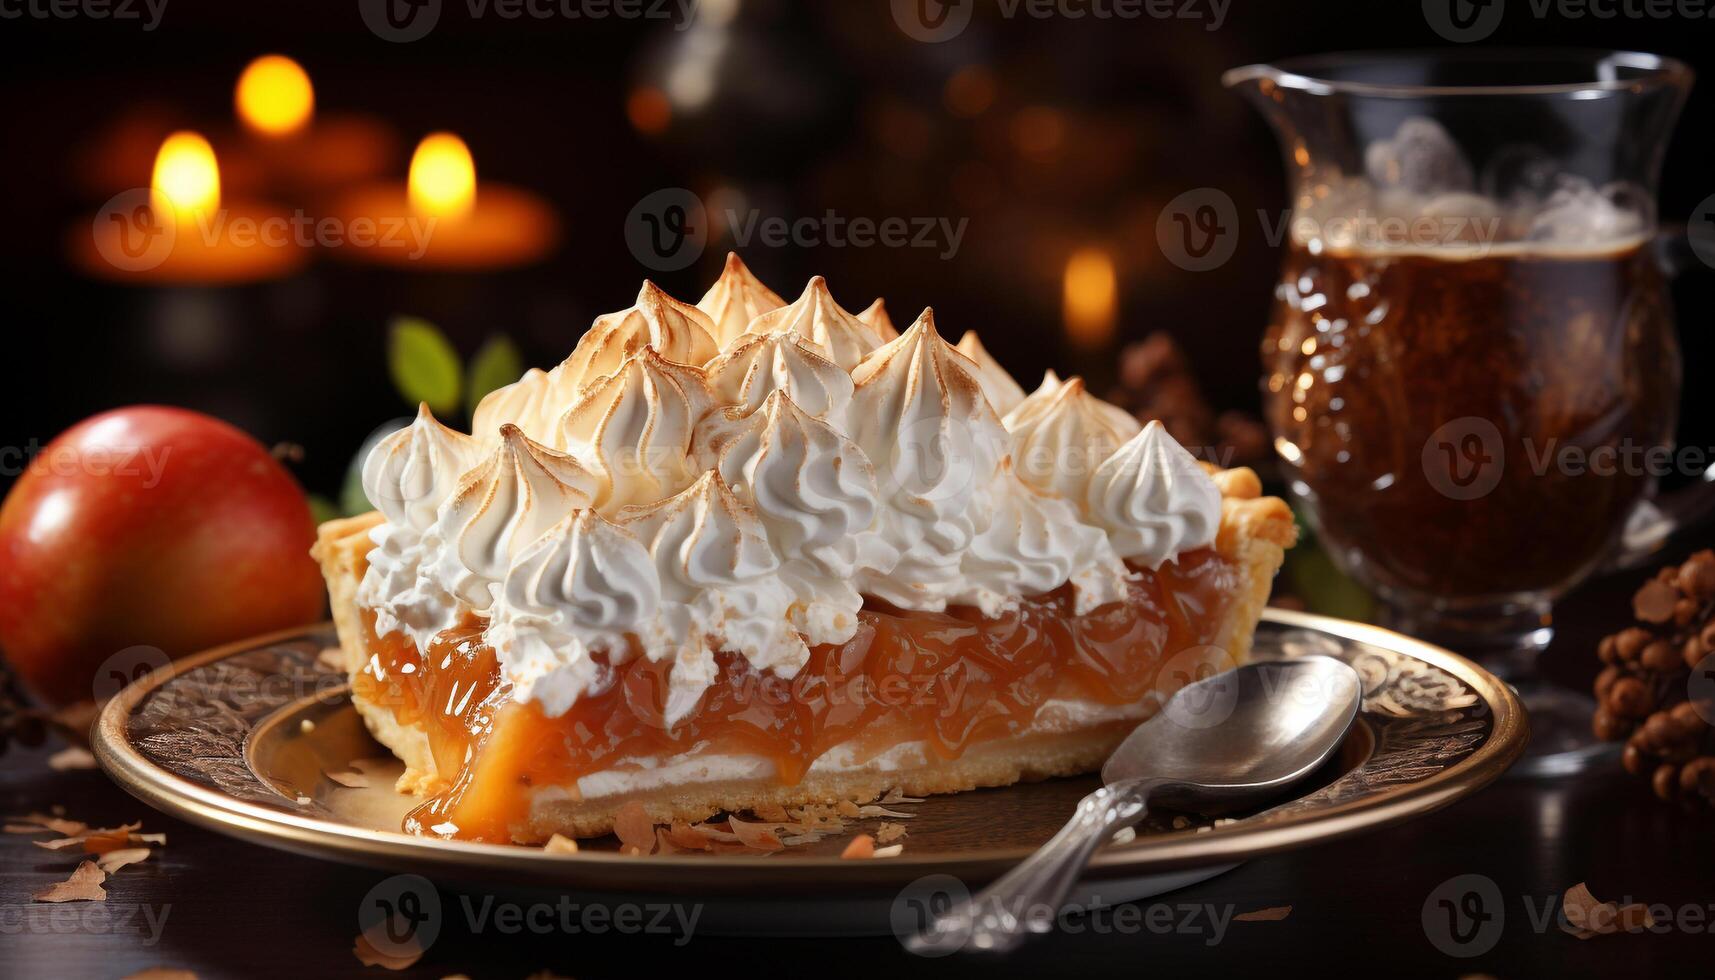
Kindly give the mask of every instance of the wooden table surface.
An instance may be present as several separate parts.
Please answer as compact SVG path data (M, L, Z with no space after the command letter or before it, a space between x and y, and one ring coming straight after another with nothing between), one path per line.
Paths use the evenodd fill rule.
M1004 960L963 954L929 961L910 956L892 936L860 939L760 939L620 933L503 934L470 928L462 915L444 915L440 935L406 976L524 977L542 971L579 978L746 974L780 976L1025 973L1097 976L1380 974L1406 976L1715 976L1715 816L1661 804L1616 765L1594 774L1550 779L1508 778L1440 813L1388 830L1251 862L1210 880L1148 901L1134 919L1090 919L1083 934L1046 936ZM235 841L156 814L93 771L55 773L45 763L53 745L0 758L0 809L11 815L63 805L70 816L103 825L141 819L148 831L165 830L170 844L146 862L110 877L107 903L31 903L31 894L66 875L74 861L40 850L22 835L0 835L0 977L122 977L153 966L187 969L202 977L389 975L360 965L351 952L360 901L387 874L302 858ZM1640 572L1597 580L1562 606L1559 635L1544 664L1555 678L1585 686L1594 672L1594 640L1621 622ZM1554 917L1562 892L1583 881L1599 899L1667 906L1672 922L1659 932L1577 939L1559 930ZM1231 921L1231 914L1291 905L1283 921ZM443 904L484 894L442 885ZM1448 907L1476 914L1452 921Z

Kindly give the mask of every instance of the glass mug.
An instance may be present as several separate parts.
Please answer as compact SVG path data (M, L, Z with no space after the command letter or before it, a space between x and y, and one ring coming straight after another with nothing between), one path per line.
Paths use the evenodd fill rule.
M1662 156L1692 76L1678 61L1634 53L1460 51L1316 57L1231 70L1223 81L1260 107L1283 144L1294 203L1285 257L1264 350L1267 413L1290 488L1335 562L1384 601L1392 626L1472 653L1535 651L1550 637L1550 603L1613 555L1623 534L1659 541L1666 515L1651 504L1657 476L1670 467L1682 369L1653 206Z

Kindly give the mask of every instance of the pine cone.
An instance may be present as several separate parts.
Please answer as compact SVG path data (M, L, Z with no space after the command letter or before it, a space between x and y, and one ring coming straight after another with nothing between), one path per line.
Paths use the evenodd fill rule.
M1168 333L1158 330L1140 342L1130 344L1120 352L1118 388L1109 394L1108 399L1136 414L1141 421L1160 421L1171 436L1198 456L1225 467L1252 465L1265 460L1270 442L1261 421L1242 412L1227 411L1217 417L1208 404L1182 350Z
M1664 567L1633 596L1633 612L1639 623L1602 639L1596 652L1605 665L1593 686L1598 705L1592 723L1596 736L1606 741L1626 740L1623 763L1629 773L1649 777L1657 797L1709 806L1715 802L1715 701L1693 693L1704 686L1692 684L1692 672L1715 648L1715 551L1703 550L1680 565Z

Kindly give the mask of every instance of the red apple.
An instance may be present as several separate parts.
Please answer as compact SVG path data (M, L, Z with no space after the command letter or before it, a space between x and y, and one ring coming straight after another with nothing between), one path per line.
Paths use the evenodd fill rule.
M101 665L116 654L141 646L175 657L264 632L318 620L325 597L318 569L308 553L316 532L306 498L292 477L260 443L225 422L184 409L136 405L104 413L79 423L34 455L0 507L0 651L36 695L59 704L91 698Z

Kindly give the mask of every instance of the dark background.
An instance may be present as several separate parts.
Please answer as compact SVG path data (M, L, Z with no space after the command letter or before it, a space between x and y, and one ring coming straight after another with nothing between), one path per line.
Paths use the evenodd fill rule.
M978 0L972 26L948 44L918 44L900 33L885 2L745 0L728 28L711 99L655 135L640 134L626 118L626 96L684 56L670 21L471 19L463 0L447 0L435 30L415 43L385 43L364 28L356 1L276 3L169 0L158 28L146 34L135 21L0 19L4 89L0 303L12 369L0 421L0 446L27 446L100 409L141 401L180 404L228 418L264 440L305 446L298 473L309 489L333 497L351 455L376 424L406 409L386 377L386 320L405 312L438 322L467 356L491 333L512 335L534 365L557 362L596 314L628 306L645 273L623 243L624 216L641 197L663 187L734 188L770 215L969 217L964 246L947 261L924 249L749 247L745 259L789 299L810 274L825 274L841 302L855 310L881 294L901 321L931 303L949 337L972 326L1021 378L1073 360L1061 341L1060 272L1074 247L1100 243L1118 256L1121 302L1117 344L1166 328L1179 338L1215 408L1256 406L1260 342L1278 256L1251 216L1285 206L1285 185L1275 141L1250 107L1218 85L1221 71L1234 65L1332 49L1443 46L1414 2L1233 3L1219 31L1200 20L1003 19L991 0ZM303 63L316 85L318 113L361 110L396 126L405 150L431 129L454 130L471 145L481 179L522 184L551 200L566 230L559 250L537 266L489 274L449 275L348 265L323 256L285 282L219 289L147 289L86 280L67 268L62 240L108 198L80 176L90 152L120 119L149 105L207 131L232 127L232 83L250 58L281 51ZM1715 59L1715 21L1539 18L1517 0L1488 44L1605 46L1659 51L1707 69ZM1187 273L1165 260L1154 240L1156 216L1177 193L1204 185L1228 190L1246 221L1235 258L1215 272ZM1666 222L1686 215L1711 191L1712 95L1702 87L1692 94L1668 155L1660 207ZM1715 301L1709 272L1699 268L1675 287L1688 366L1684 441L1710 446L1708 387L1694 381L1713 354L1706 330ZM997 83L992 105L971 119L948 108L948 80L974 65ZM692 303L716 273L725 245L714 241L692 268L652 277ZM1060 127L1047 146L1027 134L1046 112ZM1079 364L1101 383L1113 360L1100 357ZM284 199L314 213L319 201Z
M1257 353L1279 256L1248 222L1234 259L1214 273L1182 272L1155 247L1154 224L1164 203L1192 187L1223 187L1246 216L1287 203L1277 148L1259 117L1217 83L1225 67L1330 49L1442 46L1415 2L1235 0L1219 32L1198 21L1004 20L980 0L973 25L954 42L925 46L901 35L883 0L745 1L706 111L680 116L660 135L639 134L624 107L680 36L660 22L469 21L461 0L449 0L432 35L411 45L381 42L361 24L356 1L169 0L160 28L85 20L0 20L0 207L0 326L7 339L0 447L26 447L101 409L145 400L185 405L226 417L264 440L305 446L298 473L310 489L331 497L363 436L405 408L387 377L384 348L388 317L410 312L441 324L467 356L492 333L512 335L539 366L562 358L595 314L629 305L644 274L624 245L621 222L638 199L659 188L735 186L773 215L969 216L965 247L949 261L915 250L750 248L745 258L783 294L819 273L852 308L881 293L900 318L931 302L948 334L973 326L1019 376L1072 359L1060 340L1059 275L1073 246L1102 243L1121 257L1119 344L1164 328L1179 338L1216 407L1256 407ZM1581 779L1505 781L1444 813L1393 830L1258 861L1162 901L1231 903L1239 910L1294 905L1288 922L1250 924L1213 949L1196 936L1053 936L1011 960L912 961L894 941L701 939L683 949L635 938L447 936L409 976L521 976L545 966L576 976L732 975L1234 974L1435 976L1706 975L1708 933L1575 939L1522 926L1521 896L1548 897L1583 879L1599 897L1679 904L1709 902L1710 820L1656 802L1639 780L1609 769ZM393 123L407 145L431 129L453 129L471 144L481 177L526 186L552 201L567 232L561 249L540 265L494 275L442 275L344 265L324 256L290 281L225 289L141 289L82 279L64 262L63 240L121 187L93 188L80 177L87 149L119 120L151 103L209 130L230 126L232 82L251 57L274 50L298 58L316 82L319 112L366 111ZM161 855L112 879L115 905L172 902L177 910L160 946L144 948L133 935L0 935L0 976L120 976L149 965L191 966L205 976L354 975L352 907L380 875L251 847L152 813L96 773L51 774L39 753L15 752L0 768L0 797L9 813L65 803L77 817L139 816L173 840ZM1676 56L1711 75L1715 21L1534 19L1525 0L1514 0L1489 45L1575 45L1641 49ZM1494 953L1468 961L1444 958L1427 941L1420 908L1441 882L1461 873L1487 874L1503 889L1513 918ZM1683 442L1715 445L1708 384L1715 277L1699 268L1675 285L1687 366ZM1667 154L1660 213L1671 222L1714 192L1715 100L1695 89ZM1590 583L1566 607L1550 660L1587 685L1597 637L1617 627L1643 571ZM8 908L65 872L15 835L4 840ZM993 106L972 119L948 111L948 79L974 65L998 81ZM1062 137L1053 147L1022 148L1014 133L1021 111L1059 113ZM719 265L718 242L694 268L657 277L674 294L694 302Z

